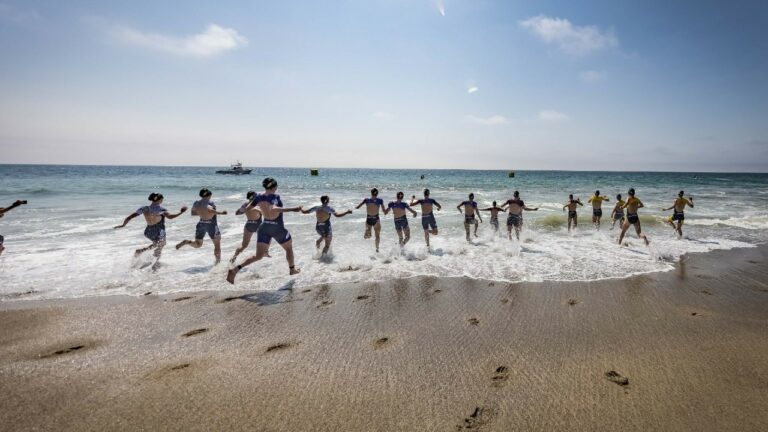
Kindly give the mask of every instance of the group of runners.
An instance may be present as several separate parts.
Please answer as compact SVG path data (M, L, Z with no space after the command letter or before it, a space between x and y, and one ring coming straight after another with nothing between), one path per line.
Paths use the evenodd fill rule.
M300 270L295 266L292 239L283 222L283 212L297 212L316 215L317 248L324 255L328 253L332 242L331 217L343 217L352 213L351 209L339 213L333 208L327 195L320 196L320 204L307 209L300 207L285 207L277 191L277 180L267 177L262 183L264 193L248 192L246 202L236 211L236 215L245 215L246 219L241 243L230 260L233 265L227 274L227 281L234 283L236 275L245 267L269 255L270 242L274 239L285 251L290 275L298 274ZM404 246L410 239L408 212L415 218L419 214L411 207L420 206L422 227L426 244L430 247L430 235L438 235L438 227L434 212L442 210L441 204L431 197L430 189L424 189L422 198L417 199L414 194L406 204L403 192L397 192L396 199L385 206L377 188L372 188L369 197L363 199L355 208L366 207L365 240L374 237L376 251L379 252L381 228L380 214L393 213L395 227L400 245ZM527 207L516 190L512 196L499 207L494 200L491 207L479 208L472 193L455 208L463 215L466 238L469 242L473 234L476 238L479 224L483 222L481 212L489 212L490 224L496 232L500 229L499 214L506 212L507 237L511 239L513 228L517 239L523 227L523 211L537 211L539 207ZM177 213L172 213L162 206L164 197L161 193L151 193L148 198L150 204L139 208L114 229L124 228L133 218L143 216L147 225L143 234L153 243L134 252L136 257L152 249L155 259L153 269L157 268L162 250L166 245L166 233L165 220L178 217L187 211L188 207L181 207ZM205 188L199 191L199 199L192 204L191 215L199 217L194 238L181 241L175 247L179 249L188 246L200 249L206 236L213 241L216 264L221 261L221 236L216 216L226 215L228 211L220 211L212 200L212 192ZM611 213L613 228L618 221L622 229L618 241L621 245L627 230L634 225L638 237L649 243L648 238L642 233L638 210L645 206L630 188L626 202L619 194ZM681 190L672 206L663 210L675 210L668 222L681 237L685 206L693 207L693 197L686 198ZM602 216L602 203L611 201L598 190L587 202L592 205L592 222L599 230ZM577 226L578 219L577 208L583 205L579 199L570 194L562 209L568 211L568 231ZM238 257L249 245L255 233L257 237L256 253L235 266ZM0 216L27 202L19 200L6 208L0 207ZM4 251L2 235L0 236L0 254Z

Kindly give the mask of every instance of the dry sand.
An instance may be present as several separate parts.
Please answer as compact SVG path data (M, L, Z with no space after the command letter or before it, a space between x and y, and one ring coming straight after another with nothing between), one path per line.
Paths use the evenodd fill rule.
M419 278L377 283L253 293L193 293L173 296L117 297L48 301L0 302L0 430L191 430L322 431L581 430L752 431L768 429L768 247L688 256L673 272L602 282L509 284L463 279Z

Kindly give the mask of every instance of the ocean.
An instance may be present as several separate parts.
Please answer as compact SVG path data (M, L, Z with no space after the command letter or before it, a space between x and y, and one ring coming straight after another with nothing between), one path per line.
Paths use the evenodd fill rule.
M270 290L326 283L366 282L421 276L466 277L508 282L589 281L671 270L685 253L751 247L768 240L768 174L529 171L517 171L513 179L504 171L337 169L321 169L315 178L308 168L255 168L252 175L230 176L215 174L216 167L164 167L0 165L0 205L7 206L19 198L30 202L0 218L0 232L5 238L6 250L0 258L0 300L54 298L212 290ZM394 200L397 190L420 198L425 187L444 208L435 213L441 234L431 237L432 251L425 246L420 218L409 218L412 242L400 249L391 215L382 218L382 242L380 254L375 252L373 240L363 240L365 209L355 210L352 215L332 219L334 238L330 259L321 259L315 247L315 215L285 213L286 226L292 235L297 265L303 273L289 278L283 250L273 242L271 256L241 271L234 287L225 281L229 259L241 241L245 217L233 215L249 190L262 191L261 180L268 175L280 182L278 191L286 206L314 206L325 193L338 211L352 209L376 186L385 202ZM133 251L150 243L143 237L144 219L138 217L121 230L112 229L138 208L147 204L149 192L165 194L164 207L173 212L192 203L201 187L212 189L217 207L230 213L218 218L222 236L222 264L214 266L213 247L209 239L201 249L186 248L178 251L172 247L181 240L193 238L197 219L188 213L166 223L168 240L158 271L150 270L151 252L135 260ZM505 239L504 214L500 215L502 234L494 235L486 212L477 237L467 244L458 205L471 191L482 208L509 198L518 189L526 205L540 207L538 212L525 212L521 241ZM646 207L640 211L643 230L652 242L647 248L630 227L627 247L617 246L618 229L611 229L610 213L617 193L625 194L633 186ZM671 213L660 211L672 204L679 189L695 197L695 208L687 210L682 240L664 221ZM603 227L598 231L591 225L591 206L585 202L598 189L612 200L604 204ZM571 192L582 200L578 229L568 234L563 206ZM255 238L240 260L255 252Z

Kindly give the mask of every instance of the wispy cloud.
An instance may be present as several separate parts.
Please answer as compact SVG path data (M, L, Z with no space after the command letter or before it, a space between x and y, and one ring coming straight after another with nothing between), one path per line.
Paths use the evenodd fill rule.
M390 120L394 118L394 114L388 112L378 111L374 113L373 112L372 116L374 119L383 120Z
M579 75L580 79L585 82L592 83L597 82L603 80L606 76L605 72L601 71L591 70L586 71L582 71Z
M479 89L478 87L473 85L474 86L469 86L467 90L467 93L471 94L478 91Z
M601 31L597 26L575 26L569 20L561 18L553 18L543 15L539 15L519 22L521 27L529 31L545 43L555 45L564 52L574 55L585 55L593 52L618 46L619 42L612 31Z
M501 115L494 115L487 118L478 117L471 115L469 115L464 118L468 121L472 123L489 126L502 125L509 123L508 119Z
M444 0L435 0L435 5L437 8L439 13L443 16L445 16L445 7Z
M569 120L571 118L566 114L562 113L555 110L544 110L539 112L538 116L540 120L550 122L560 122Z
M17 23L28 23L40 19L40 16L36 10L25 8L19 8L6 3L0 3L0 20L5 20Z
M114 36L122 43L177 55L203 57L212 56L246 46L248 42L246 38L238 33L235 29L227 28L215 24L211 24L201 33L182 37L143 32L129 27L119 27L114 30Z

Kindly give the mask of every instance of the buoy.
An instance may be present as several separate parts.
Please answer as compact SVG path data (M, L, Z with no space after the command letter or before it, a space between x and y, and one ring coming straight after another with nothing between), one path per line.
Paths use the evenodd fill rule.
M319 174L319 173L318 169L312 169L310 170L311 172L311 176L318 176Z
M515 176L515 172L513 171L509 171L508 173L508 177L510 178L514 178Z

